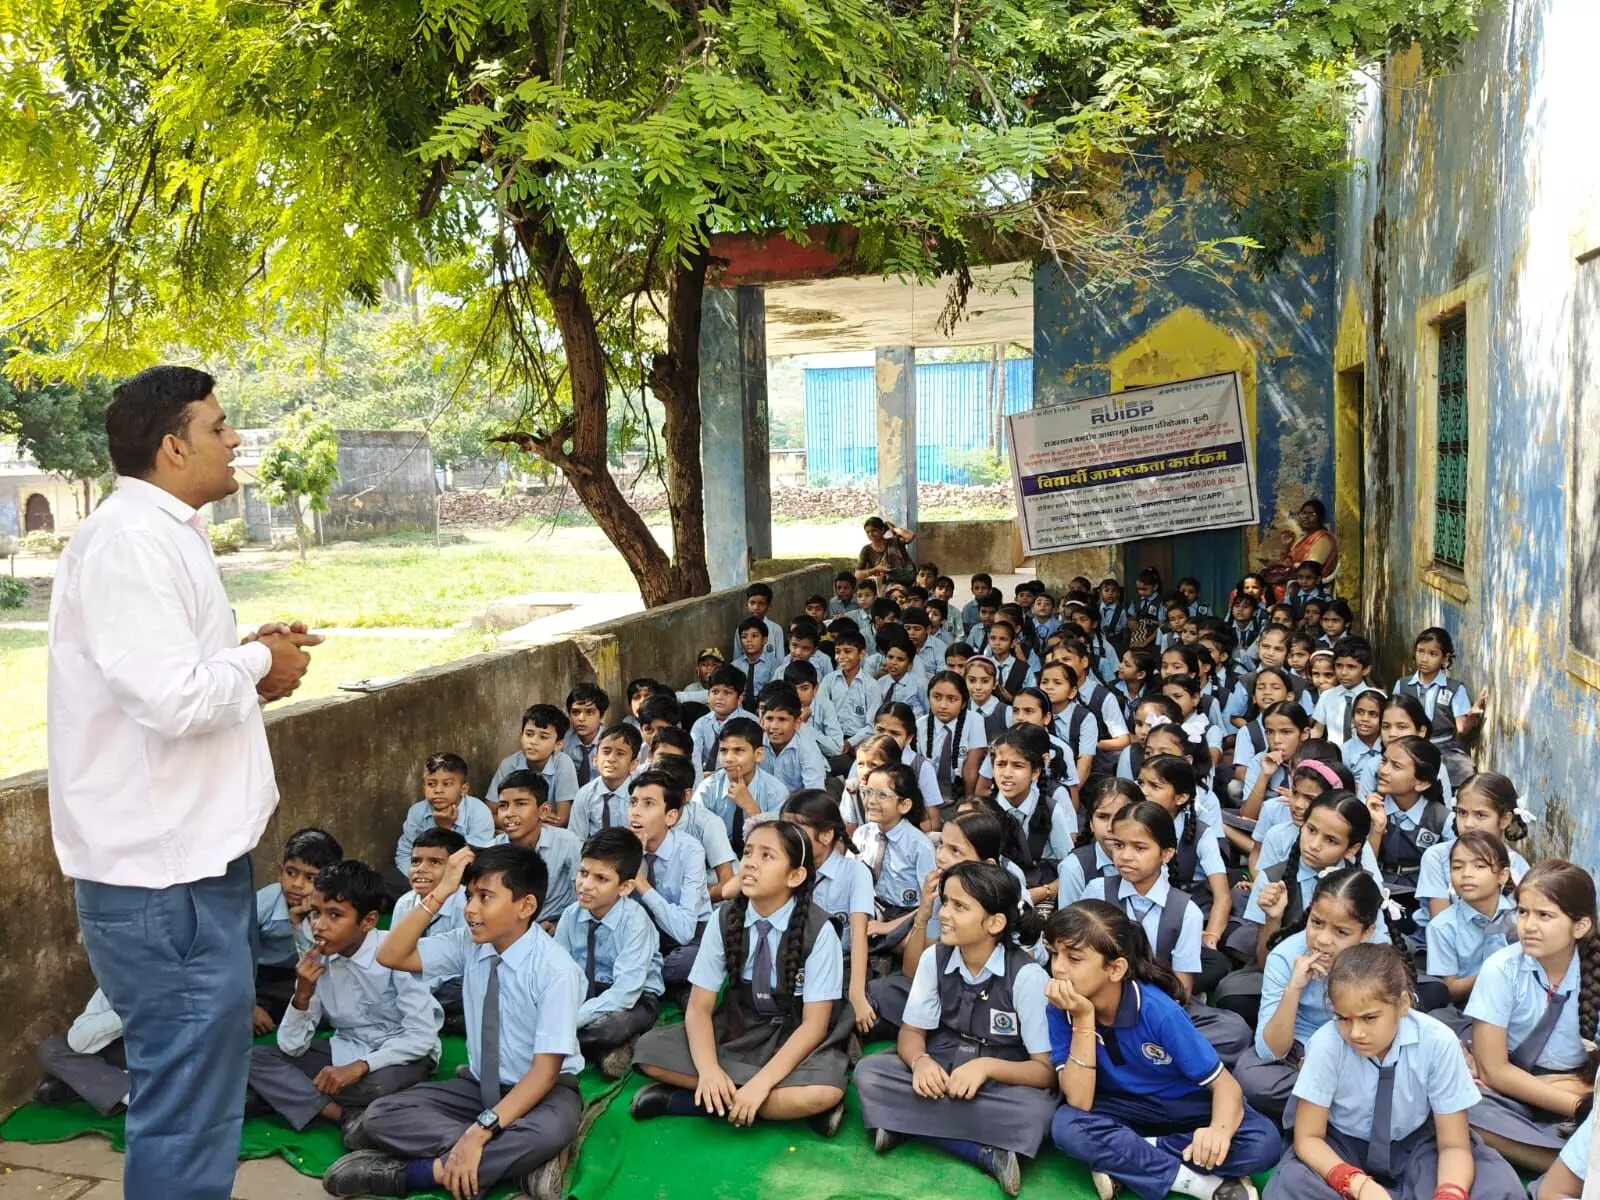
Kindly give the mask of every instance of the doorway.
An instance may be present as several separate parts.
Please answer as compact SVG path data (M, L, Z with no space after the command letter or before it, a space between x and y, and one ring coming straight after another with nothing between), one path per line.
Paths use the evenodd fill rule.
M40 532L54 532L54 519L48 498L39 492L29 495L25 503L24 527L25 533Z
M1239 529L1220 529L1124 543L1126 577L1131 595L1132 583L1142 569L1153 568L1162 576L1163 596L1175 592L1179 578L1191 576L1199 581L1199 597L1214 613L1225 616L1229 595L1243 573L1243 535Z

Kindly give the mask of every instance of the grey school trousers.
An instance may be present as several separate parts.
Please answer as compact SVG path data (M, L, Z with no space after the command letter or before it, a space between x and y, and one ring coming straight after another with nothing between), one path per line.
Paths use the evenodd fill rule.
M64 1035L53 1035L38 1046L37 1057L46 1074L63 1082L102 1116L109 1116L126 1102L130 1088L121 1039L114 1041L100 1053L84 1054L72 1050Z
M377 1100L369 1107L362 1128L378 1147L403 1159L437 1159L447 1154L483 1108L478 1082L467 1077L426 1083ZM576 1078L564 1075L537 1106L485 1145L479 1165L479 1189L484 1194L502 1180L526 1174L560 1153L576 1139L583 1111Z
M381 1097L395 1093L425 1081L433 1074L435 1063L430 1057L377 1069L335 1094L320 1093L313 1084L313 1079L322 1070L333 1065L330 1044L324 1040L315 1040L300 1057L289 1056L276 1045L253 1045L248 1086L297 1130L305 1130L330 1101L345 1111L367 1107Z

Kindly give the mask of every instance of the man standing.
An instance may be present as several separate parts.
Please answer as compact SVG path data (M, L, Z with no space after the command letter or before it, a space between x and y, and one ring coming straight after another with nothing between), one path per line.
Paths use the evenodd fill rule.
M260 706L295 690L310 660L302 647L320 642L301 626L269 625L241 645L199 509L237 490L231 462L240 440L215 398L213 377L194 369L162 365L145 371L117 387L106 417L110 456L118 477L115 491L76 532L59 564L50 610L47 742L52 833L62 871L74 881L82 936L97 980L123 1022L130 1086L124 1190L129 1200L225 1200L235 1176L251 1041L253 892L249 858L279 799Z

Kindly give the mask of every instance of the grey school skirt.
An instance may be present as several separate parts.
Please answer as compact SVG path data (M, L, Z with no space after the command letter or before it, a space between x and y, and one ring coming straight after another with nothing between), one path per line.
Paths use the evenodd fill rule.
M1054 1088L1039 1088L986 1081L972 1100L927 1100L913 1092L911 1071L893 1050L867 1056L857 1066L853 1082L861 1102L863 1124L870 1129L883 1129L916 1137L962 1139L1034 1157L1043 1143L1060 1100ZM932 1054L948 1071L955 1060L951 1054Z
M738 1036L729 1036L728 1007L726 1003L712 1016L719 1064L736 1085L743 1086L767 1065L788 1036L783 1025L770 1022L752 1022ZM854 1027L854 1010L848 999L835 1003L832 1023L823 1041L775 1087L828 1086L845 1089L848 1066L847 1046ZM641 1036L634 1052L634 1064L690 1076L699 1074L689 1049L686 1026L681 1024L655 1028Z
M1479 1083L1482 1099L1467 1112L1469 1124L1475 1130L1496 1135L1528 1146L1558 1151L1564 1147L1571 1133L1562 1133L1561 1126L1571 1124L1571 1118L1539 1109L1494 1091L1487 1084Z

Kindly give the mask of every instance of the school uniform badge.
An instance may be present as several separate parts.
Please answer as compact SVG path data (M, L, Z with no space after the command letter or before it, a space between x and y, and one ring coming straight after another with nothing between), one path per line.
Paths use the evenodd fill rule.
M1152 1042L1147 1042L1142 1045L1142 1052L1148 1061L1157 1066L1171 1065L1173 1060L1170 1054L1160 1045Z
M1015 1013L1001 1010L990 1010L989 1032L991 1036L1015 1036L1019 1030L1019 1022Z
M903 903L907 906L914 906L918 903L920 896L919 891L914 888L903 889L902 896Z
M1416 836L1416 842L1419 847L1425 849L1439 842L1439 835L1427 829L1420 829Z

